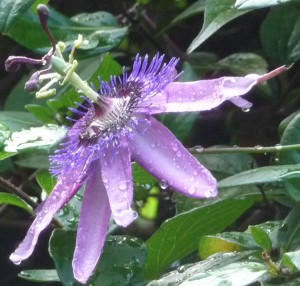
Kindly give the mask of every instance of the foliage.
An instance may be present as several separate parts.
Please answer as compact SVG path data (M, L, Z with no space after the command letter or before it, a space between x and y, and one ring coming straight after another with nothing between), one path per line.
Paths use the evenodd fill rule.
M77 71L79 75L99 88L99 77L103 80L122 73L122 65L130 66L136 53L153 55L158 51L179 58L184 73L178 80L185 81L227 75L263 74L270 67L293 64L286 73L256 88L249 96L254 104L250 111L242 112L228 103L208 112L164 115L158 118L188 146L195 146L188 150L218 178L219 195L216 199L198 200L173 194L171 190L134 163L135 207L141 215L127 230L119 228L112 222L104 252L88 285L147 285L151 286L168 285L249 285L256 282L262 285L296 285L300 280L300 144L299 66L300 50L300 0L198 0L120 1L116 11L114 4L91 1L87 8L83 2L78 6L60 1L18 1L0 0L1 59L5 59L13 53L41 55L51 48L50 42L42 30L36 12L36 4L48 2L51 9L49 27L57 41L64 41L67 52L80 33L84 36L84 43L75 53L79 63ZM0 115L0 223L1 233L5 233L8 221L19 239L20 235L16 223L30 218L37 201L41 202L53 189L55 180L48 171L48 158L58 146L71 123L65 118L77 116L69 108L82 101L79 92L67 86L58 86L55 98L36 99L22 88L29 77L27 68L17 73L16 77L1 70L3 88ZM44 251L40 256L53 258L50 266L41 259L9 273L3 285L30 285L41 282L56 282L63 285L79 285L72 276L71 261L82 198L82 190L57 214L57 219L64 228L54 230L49 240L49 253ZM4 234L5 245L11 253L16 242ZM1 261L9 261L7 253ZM8 262L4 266L12 269ZM21 271L18 278L15 271Z

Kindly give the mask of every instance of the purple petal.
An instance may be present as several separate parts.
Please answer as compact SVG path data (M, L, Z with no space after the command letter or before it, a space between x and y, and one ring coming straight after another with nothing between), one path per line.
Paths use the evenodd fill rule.
M216 196L217 192L216 181L209 171L204 167L192 156L169 130L157 120L150 116L140 115L137 129L133 131L133 137L131 138L132 156L135 161L153 175L163 182L176 190L189 196L200 198L206 198Z
M101 254L105 241L108 229L111 212L108 199L105 188L102 181L101 175L101 167L99 161L93 161L94 169L92 170L92 174L88 179L86 185L81 211L80 219L77 232L76 246L72 265L73 267L74 277L80 282L84 284L89 278L91 276Z
M153 110L152 113L156 113L160 112L157 106L161 106L161 112L175 112L198 111L209 110L219 105L225 101L247 93L257 82L259 75L255 78L237 77L226 77L210 80L202 80L194 82L172 82L160 93L150 99L151 103L150 109ZM144 101L143 105L145 105Z
M163 112L175 112L198 111L209 110L219 105L225 101L230 100L239 107L249 108L252 104L245 100L238 100L238 97L245 94L255 85L271 78L285 71L286 67L281 67L261 76L253 74L242 77L222 77L217 79L207 80L201 80L194 82L172 82L166 86L162 92L144 101L141 106L140 112L160 113Z
M36 217L29 229L24 239L20 244L13 254L11 254L10 258L15 264L19 264L23 260L29 257L32 253L37 242L39 235L49 224L58 210L70 199L71 194L75 194L79 189L83 182L87 172L89 164L85 162L78 168L62 174L55 187L49 196L44 202L41 208L40 207L37 211Z
M133 189L132 174L130 154L127 139L121 136L117 140L118 142L111 140L107 147L107 149L99 155L102 168L102 179L107 192L113 217L117 224L125 227L133 221L138 215L131 208L133 196Z

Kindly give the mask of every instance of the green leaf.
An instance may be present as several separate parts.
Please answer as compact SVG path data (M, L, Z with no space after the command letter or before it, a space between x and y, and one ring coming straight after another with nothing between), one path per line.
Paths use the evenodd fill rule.
M57 217L63 224L66 229L69 230L75 231L77 228L80 217L80 212L82 204L84 187L83 189L82 187L81 190L75 194L73 198L69 201L67 205L61 209L57 215Z
M23 209L29 213L32 214L32 208L23 200L16 195L8 193L2 192L0 192L0 204L7 204L11 205L16 206Z
M0 123L7 126L11 131L18 131L24 128L29 128L33 126L37 126L41 124L41 122L36 119L33 115L27 112L17 111L1 111L0 114Z
M37 150L40 152L29 152L19 153L18 158L19 159L15 161L15 165L16 164L19 166L27 168L40 169L48 169L49 167L49 150L45 152L43 151Z
M47 195L49 195L53 189L56 183L56 178L51 175L48 170L42 170L38 172L36 176L36 179L41 188L45 191Z
M292 175L296 172L300 172L300 166L294 165L282 165L280 166L270 166L262 167L240 173L222 180L218 184L218 188L224 188L240 186L252 184L273 183L278 183Z
M194 51L197 48L212 35L223 26L227 23L236 18L248 12L249 11L239 11L234 8L234 4L235 0L208 0L207 3L204 15L204 22L202 28L200 32L196 37L188 48L187 52L190 53Z
M231 70L234 74L241 76L244 76L250 74L265 74L267 71L268 64L264 58L256 54L252 53L235 53L217 62L217 66Z
M250 226L250 229L249 227L252 236L256 243L263 249L268 251L269 253L272 249L272 244L271 240L269 236L265 230L257 226Z
M98 12L90 13L84 13L78 14L72 17L71 19L77 23L88 26L93 26L97 27L102 26L117 26L117 22L115 17L111 14L107 12L103 11L96 11Z
M63 139L67 131L65 127L51 124L45 126L39 127L32 127L29 129L24 129L24 130L12 133L11 138L5 141L5 146L4 150L7 152L20 152L26 150L36 149L40 148L42 150L46 148L48 149L57 144Z
M294 115L285 128L282 134L280 145L287 145L298 144L300 140L300 114L292 114ZM279 152L278 159L280 164L296 164L300 163L300 152L296 150L292 151L286 152ZM300 185L299 180L297 177L285 181L285 187L289 195L296 201L300 201L300 194L299 189Z
M253 161L253 159L250 155L246 154L231 153L223 154L203 154L199 153L194 156L206 167L214 173L217 178L222 178L242 172L252 169L249 163ZM199 150L201 151L202 146L195 146L194 148L196 151ZM225 146L215 146L212 148L223 147Z
M137 285L142 282L142 274L146 253L146 248L143 242L137 238L126 236L112 236L107 239L104 250L96 267L95 273L89 281L88 285L94 286L99 285L111 286L118 285ZM75 232L60 230L55 230L52 235L49 244L49 251L55 263L59 277L64 285L81 285L73 279L72 267L72 258L75 246L75 240L76 234Z
M199 245L199 254L201 259L205 259L214 254L219 253L227 252L242 251L246 249L258 249L252 237L249 233L237 232L224 232L219 234L213 235L208 235L201 238Z
M38 282L60 282L57 272L55 269L36 269L32 270L25 270L21 271L18 275L19 277L29 281Z
M147 242L148 248L148 252L146 268L147 277L154 277L158 275L168 266L173 262L184 257L197 249L199 239L205 235L214 234L221 231L230 225L245 211L250 208L257 199L257 195L241 199L231 199L215 202L181 214L164 222L159 229Z
M104 25L100 26L88 25L76 22L71 20L53 9L50 9L50 17L48 23L49 28L58 42L59 40L71 45L76 40L79 34L83 35L84 39L83 45L78 49L94 49L90 52L89 56L105 52L111 49L120 43L120 42L127 34L127 28L125 27L110 26ZM43 53L47 52L50 48L50 41L45 35L41 27L38 16L31 11L33 10L27 10L15 23L14 27L9 31L8 35L25 47Z
M4 142L11 136L11 132L8 127L0 123L0 148L1 148L5 145Z
M8 96L5 101L4 108L5 111L26 111L24 107L28 104L32 104L36 103L41 104L44 100L39 99L39 100L34 97L31 93L25 91L24 88L25 84L28 80L30 76L26 73L13 87L10 91Z
M240 10L245 9L255 9L267 7L285 3L295 1L295 0L237 0L235 4L235 7ZM297 1L299 0L296 0Z
M17 153L14 152L14 153L2 151L0 151L0 161L12 156L16 155Z
M288 252L284 253L282 258L281 265L289 268L293 272L299 271L300 269L300 250L299 250L292 252Z
M199 0L192 4L184 11L171 21L171 23L165 28L162 30L164 31L172 26L173 26L180 22L197 14L202 13L205 9L207 0Z
M4 34L7 34L15 23L29 7L33 4L35 0L17 0L13 1L9 0L1 0L0 7L0 32Z
M150 174L140 166L134 162L132 163L133 173L134 182L140 184L152 184L158 181L157 180L157 179Z
M160 116L160 121L170 129L176 136L180 141L182 141L186 139L188 134L190 133L199 115L199 112L185 112L183 113L171 113Z
M220 268L214 268L205 272L199 273L196 274L183 283L182 286L191 286L202 285L219 286L223 285L240 286L244 286L249 285L254 282L259 281L267 272L266 265L256 262L244 261L230 264Z
M300 114L296 114L286 127L282 135L280 143L282 145L287 145L298 144L300 141ZM279 152L278 157L280 164L296 164L300 163L300 152L296 150L295 151L281 152Z
M38 119L45 123L55 123L54 116L55 118L55 115L53 111L48 107L40 105L33 104L29 104L25 106L26 110L27 110L31 113Z
M159 280L155 280L147 284L147 286L173 286L184 285L183 282L189 280L189 278L195 275L195 274L205 272L211 269L220 268L222 267L249 257L252 253L252 251L244 251L246 252L226 253L220 253L216 254L205 260L196 263L185 265L180 265L177 269L166 274L161 278ZM197 283L195 286L202 285Z
M300 213L300 203L298 202L293 208L289 214L278 228L273 231L273 235L276 234L279 246L283 248L284 251L294 250L298 248L299 247L300 239L300 219L299 221Z
M265 50L269 57L276 62L282 64L290 64L296 61L300 58L300 4L294 3L288 4L277 7L271 11L265 19L261 27L260 35L262 44Z
M122 66L121 66L113 59L109 53L106 53L101 60L101 63L97 69L90 78L89 81L94 84L95 87L98 88L100 87L99 77L104 81L108 81L112 75L118 75L122 74L123 70Z

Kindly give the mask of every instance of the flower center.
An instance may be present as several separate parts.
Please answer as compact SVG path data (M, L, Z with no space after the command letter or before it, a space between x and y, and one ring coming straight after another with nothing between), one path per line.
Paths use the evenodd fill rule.
M101 97L102 101L101 106L97 104L93 104L93 113L84 130L79 137L81 141L85 140L92 141L101 137L103 138L107 138L113 135L124 132L125 129L129 120L134 120L133 113L141 98L141 90L137 82L129 82L116 84L114 81L110 85L105 83L105 86L101 90L102 95Z

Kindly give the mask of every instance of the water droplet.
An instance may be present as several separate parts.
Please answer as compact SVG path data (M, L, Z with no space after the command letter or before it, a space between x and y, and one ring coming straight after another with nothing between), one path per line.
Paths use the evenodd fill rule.
M159 184L160 188L164 190L168 188L168 186L167 182L163 181L159 182Z
M245 112L249 112L250 110L250 108L249 107L246 107L242 108L242 111Z
M181 157L182 156L182 152L180 151L179 151L176 153L178 157Z
M257 150L262 150L264 148L260 145L256 145L255 148Z
M84 274L83 273L81 270L77 270L76 272L76 276L79 277L80 277Z
M197 190L195 186L189 186L188 188L188 192L190 195L194 195L195 194Z
M107 184L109 181L107 177L103 177L102 180L104 184Z
M178 273L183 273L186 269L187 268L183 265L177 268Z
M177 151L178 149L178 144L176 143L174 143L172 147L173 151Z
M276 144L275 147L276 150L281 150L283 146L280 144Z
M194 146L195 151L200 153L204 151L204 147L201 146L201 145L198 145Z
M119 183L119 188L121 191L125 191L127 188L127 183L124 181L123 181Z

